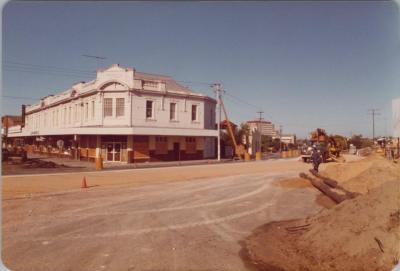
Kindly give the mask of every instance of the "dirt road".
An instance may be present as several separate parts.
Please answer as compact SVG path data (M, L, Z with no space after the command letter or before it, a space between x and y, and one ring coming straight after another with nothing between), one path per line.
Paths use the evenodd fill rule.
M85 175L89 186L99 187L118 186L125 186L130 187L173 182L178 181L186 181L196 179L202 179L243 174L284 171L289 170L307 170L311 166L295 160L273 160L256 162L223 164L188 166L162 168L140 169L133 169L93 172L57 173L7 176L2 176L2 181L3 199L8 199L18 197L29 197L30 194L41 193L59 192L63 193L69 190L79 190L83 176Z
M110 172L105 174L93 173L86 175L91 183L99 185L86 190L76 189L68 190L80 184L79 175L69 174L50 176L24 176L5 178L3 185L9 196L3 200L3 261L11 270L247 270L238 254L241 248L238 242L250 234L253 229L267 221L301 218L316 212L322 208L315 204L315 197L318 192L311 188L285 188L272 184L279 178L296 176L299 171L310 166L294 161L265 162L242 164L238 167L227 165L217 165L154 170ZM15 198L10 196L19 195L29 193L26 198ZM29 187L40 194L30 194ZM61 183L64 193L57 187L57 183ZM49 188L45 185L54 182ZM207 177L212 175L225 177Z

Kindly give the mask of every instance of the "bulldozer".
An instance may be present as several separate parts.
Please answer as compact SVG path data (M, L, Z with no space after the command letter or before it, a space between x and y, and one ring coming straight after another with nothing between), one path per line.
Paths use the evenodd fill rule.
M347 148L347 141L344 137L336 135L334 136L328 136L324 129L318 128L310 133L310 139L307 144L302 147L301 152L301 157L304 162L310 162L311 155L312 151L312 147L315 146L320 154L322 158L323 163L330 161L338 161L340 154L342 150Z

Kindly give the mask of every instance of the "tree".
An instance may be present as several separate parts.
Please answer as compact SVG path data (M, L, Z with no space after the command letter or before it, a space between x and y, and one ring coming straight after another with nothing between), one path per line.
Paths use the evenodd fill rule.
M280 148L280 140L279 138L275 138L274 140L273 138L272 144L274 152L278 151Z
M237 127L232 127L232 131L237 144L237 145L244 144L248 148L250 131L248 124L242 123L239 128ZM231 136L230 135L228 130L226 131L222 131L221 129L221 140L227 145L234 147Z
M360 134L358 135L354 135L349 139L348 143L354 145L357 149L361 148L362 144L362 135Z
M361 134L357 135L353 135L348 142L350 143L348 144L353 144L357 149L369 147L373 146L373 140L368 138L363 138Z
M267 135L262 135L261 138L261 145L262 151L267 151L268 149L269 148L273 146L273 141L271 136Z

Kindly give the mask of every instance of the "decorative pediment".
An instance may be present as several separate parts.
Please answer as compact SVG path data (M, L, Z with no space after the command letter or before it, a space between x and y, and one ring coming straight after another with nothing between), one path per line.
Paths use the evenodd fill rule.
M134 69L129 69L123 68L116 64L111 66L106 69L98 70L96 80L96 88L100 90L125 90L133 88L134 76Z
M102 84L99 88L100 90L105 91L114 91L129 90L129 87L126 85L122 83L115 81L110 81Z

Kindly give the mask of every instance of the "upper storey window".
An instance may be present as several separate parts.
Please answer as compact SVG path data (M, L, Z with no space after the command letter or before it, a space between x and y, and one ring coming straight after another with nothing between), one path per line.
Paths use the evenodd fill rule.
M94 119L95 115L95 101L92 101L91 104L91 118Z
M112 117L113 113L112 111L113 107L113 99L111 98L104 98L104 117Z
M175 103L170 103L170 120L177 120L177 112L176 107L177 109L177 104Z
M124 116L125 103L125 99L123 98L116 98L116 115L117 117Z
M146 103L146 118L149 119L153 119L154 117L153 111L154 103L153 101L149 100L147 100Z
M191 116L191 120L194 121L198 121L198 106L196 105L192 105Z

